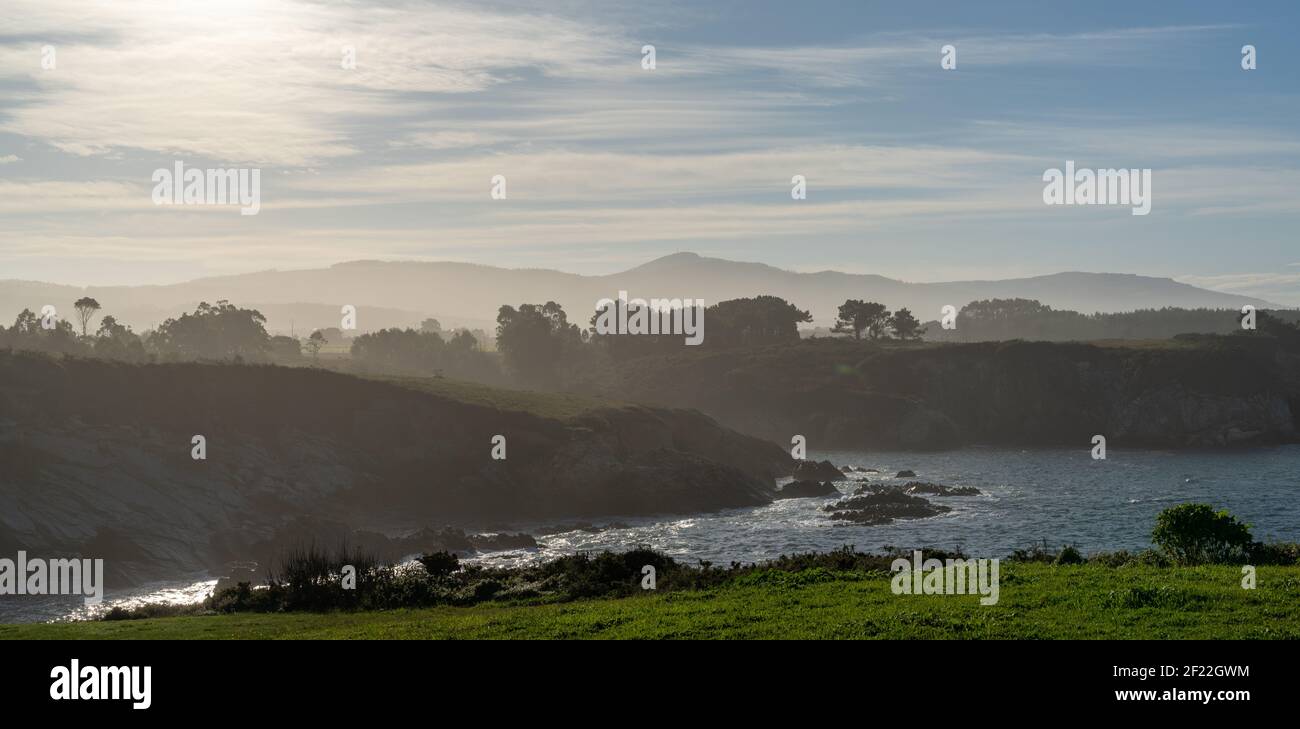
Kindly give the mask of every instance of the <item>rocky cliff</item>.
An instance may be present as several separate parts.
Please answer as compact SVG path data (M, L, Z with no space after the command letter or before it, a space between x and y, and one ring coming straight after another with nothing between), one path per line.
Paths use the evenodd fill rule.
M0 352L0 552L104 557L111 584L166 578L248 557L251 546L274 538L285 525L306 516L380 531L442 523L507 524L513 520L610 514L686 513L770 502L774 494L773 478L789 470L789 458L779 447L727 430L699 412L554 400L534 394L520 400L487 388L458 389L450 383L427 389L310 369L206 364L133 365ZM206 460L192 459L194 435L206 438ZM506 459L491 458L495 435L505 436Z

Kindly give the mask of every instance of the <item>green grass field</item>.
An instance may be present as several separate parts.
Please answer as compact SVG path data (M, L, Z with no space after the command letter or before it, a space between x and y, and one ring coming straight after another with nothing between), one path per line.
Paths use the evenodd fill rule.
M1187 568L1070 566L1002 563L999 604L981 607L975 595L894 596L886 576L855 573L761 571L715 589L647 594L631 598L534 605L488 605L360 613L247 614L86 623L0 626L0 639L295 639L656 638L941 639L1257 639L1300 638L1300 567L1259 567L1257 590L1242 589L1240 568L1224 566Z

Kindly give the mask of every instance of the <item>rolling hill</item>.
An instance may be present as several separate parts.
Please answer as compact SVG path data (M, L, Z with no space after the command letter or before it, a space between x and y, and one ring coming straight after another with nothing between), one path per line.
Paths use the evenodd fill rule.
M1274 306L1262 300L1203 289L1169 279L1126 274L1073 272L1006 280L911 283L876 275L835 272L797 273L762 264L703 257L693 253L675 253L619 273L589 276L542 269L516 269L455 262L361 261L342 263L321 269L271 271L207 278L163 286L76 287L24 281L0 281L0 321L11 321L23 307L38 312L43 304L54 304L65 317L78 297L91 295L120 320L140 331L205 301L225 300L262 310L273 332L299 331L339 325L339 308L347 303L358 307L358 329L365 331L392 326L416 326L423 316L437 316L445 327L465 326L490 330L499 305L559 301L574 321L585 322L596 301L624 290L632 297L694 298L710 303L761 294L777 295L811 311L818 326L832 324L837 305L850 298L879 301L892 309L908 307L923 320L937 318L942 305L962 306L975 299L1029 297L1056 308L1091 313L1166 307L1239 309L1244 303L1266 308Z

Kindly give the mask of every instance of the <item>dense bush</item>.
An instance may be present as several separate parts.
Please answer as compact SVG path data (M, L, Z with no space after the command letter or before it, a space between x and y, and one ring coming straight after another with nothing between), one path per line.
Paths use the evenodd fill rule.
M459 559L456 555L445 551L422 555L418 560L425 569L426 573L433 577L445 577L460 569Z
M1056 556L1052 563L1059 565L1083 564L1085 561L1078 549L1071 545L1066 545Z
M1248 525L1241 523L1226 511L1215 511L1210 505L1189 503L1167 508L1159 514L1152 535L1153 542L1177 564L1188 565L1243 562L1249 557L1253 543Z
M1256 565L1295 565L1300 564L1300 543L1291 542L1267 543L1257 543L1251 545L1250 563Z
M1028 548L1018 548L1013 550L1012 554L1008 557L1008 561L1034 563L1055 563L1058 557L1058 552L1051 549L1045 540Z
M375 584L387 579L387 568L381 568L376 558L344 544L334 553L312 546L291 550L281 562L278 572L271 574L270 583L281 588L285 599L284 606L286 610L309 610L348 607L356 606ZM344 589L345 567L354 570L355 584L351 589Z

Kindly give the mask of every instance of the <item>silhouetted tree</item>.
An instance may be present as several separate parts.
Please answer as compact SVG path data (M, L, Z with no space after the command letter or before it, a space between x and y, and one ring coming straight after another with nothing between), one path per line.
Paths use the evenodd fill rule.
M78 338L71 323L66 320L58 320L51 329L43 329L41 317L25 308L16 318L14 325L6 331L0 339L0 345L14 348L66 354L88 354L87 344Z
M893 332L895 337L904 341L921 338L926 330L907 308L901 308L889 318L889 325Z
M130 327L120 324L113 315L105 315L96 333L94 343L94 352L96 356L132 361L140 361L144 359L146 354L141 338L131 331Z
M84 297L79 299L74 303L74 307L77 311L81 326L81 331L83 337L88 335L88 325L95 312L99 310L101 306L94 298L88 297Z
M852 333L855 339L860 339L863 331L867 331L869 338L878 339L886 333L889 319L889 311L883 304L858 300L848 300L838 308L838 316L832 331L838 333Z
M478 341L468 329L460 329L455 331L447 342L449 349L456 351L477 351L479 347Z
M707 324L707 341L710 346L757 345L795 341L799 340L798 324L812 321L811 314L776 296L762 295L752 298L743 298L724 301L707 308L704 313Z
M14 324L11 329L11 333L19 335L27 335L39 333L40 329L40 318L30 310L25 308L17 316Z
M265 317L256 310L239 308L221 299L214 306L202 301L193 314L183 314L179 319L168 319L155 331L150 343L161 353L185 359L261 358L269 348L269 336L265 329Z
M310 352L313 359L317 359L320 350L326 342L325 335L319 330L315 330L305 342L303 346Z
M585 333L588 341L597 347L603 348L612 358L619 360L672 351L684 346L682 333L672 334L674 318L681 324L683 313L679 307L656 308L649 306L649 302L640 303L635 299L628 301L613 299L609 305L613 309L606 315L603 309L598 309L589 320L590 327ZM657 334L637 333L599 333L596 324L603 314L614 320L622 319L631 322L643 317L649 327L651 321L657 319ZM711 339L714 335L715 329L710 328L706 331Z
M498 313L496 337L498 350L502 352L507 369L524 384L548 387L558 384L560 373L559 369L566 358L583 340L577 325L570 324L561 306L552 300L543 305L523 304L517 309L507 305L501 306Z

